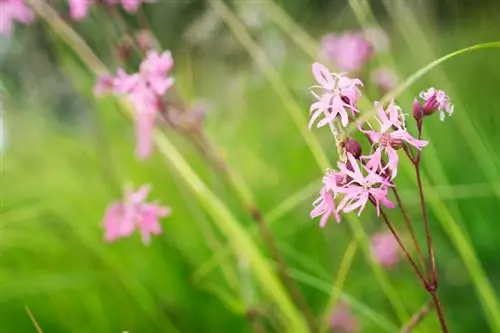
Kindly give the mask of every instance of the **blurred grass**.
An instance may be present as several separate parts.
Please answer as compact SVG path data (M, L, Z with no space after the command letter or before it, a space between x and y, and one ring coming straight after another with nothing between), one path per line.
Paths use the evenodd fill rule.
M82 106L80 123L62 123L46 105L50 87L43 87L40 76L36 92L22 86L7 90L6 117L9 145L2 159L1 196L0 281L5 291L0 298L1 332L27 332L35 330L24 306L28 305L44 332L114 332L126 330L130 332L217 332L250 331L244 315L249 305L263 310L272 324L277 312L260 289L266 285L248 279L241 256L229 257L200 279L193 274L219 254L229 238L214 227L215 219L202 210L178 176L157 156L142 164L134 160L131 126L111 99L95 102L90 94L93 76L88 74L75 55L53 36L49 41L57 45L55 62L70 79ZM173 51L190 57L177 57L176 75L180 80L186 95L210 97L214 105L205 126L231 165L241 172L270 221L273 231L315 313L320 317L335 293L333 285L352 235L347 224L362 223L369 234L379 227L368 213L359 221L350 221L321 230L308 218L309 204L315 195L314 182L319 186L320 173L311 151L297 131L297 124L310 141L318 138L323 148L315 153L333 162L337 154L326 132L304 132L308 101L307 88L312 81L309 56L316 54L309 43L305 54L294 44L286 43L287 55L282 65L274 67L274 85L243 61L236 70L212 54L190 52L188 48ZM440 287L447 316L453 332L497 331L496 282L500 277L497 253L498 236L495 209L498 204L498 154L493 147L500 145L495 97L500 75L496 62L498 51L492 50L456 58L422 79L398 100L408 108L414 95L429 84L450 90L457 112L443 124L433 119L425 134L433 140L423 159L428 180L437 187L468 189L467 184L489 184L492 191L489 196L465 190L465 196L440 199L440 192L425 186L434 212L431 218L442 282ZM393 58L403 78L435 58L435 54L444 54L471 44L496 39L493 27L499 28L493 17L481 25L471 23L438 29L429 16L417 14L419 26L407 27L409 21L403 12L391 9L394 16L387 22L394 25ZM144 248L136 236L111 245L103 244L100 220L107 203L119 196L122 181L152 182L155 196L175 209L172 217L164 221L165 233ZM360 319L363 332L397 332L395 314L363 258L355 256L339 297L351 304ZM218 194L246 228L251 225L236 202L183 139L168 132L176 146L210 190ZM405 263L385 273L409 311L416 311L426 299ZM431 315L416 332L436 332L436 321ZM400 174L399 185L411 195L413 186L409 175ZM283 108L283 98L296 109L295 122ZM290 94L276 96L275 84L282 85ZM349 21L351 13L344 9L338 21ZM240 284L245 282L253 295L244 294ZM290 30L299 41L305 38L296 30ZM411 207L412 216L418 216L418 207ZM421 34L417 31L424 28L432 33ZM25 65L36 70L37 62ZM86 25L76 27L88 33ZM2 73L1 81L11 83Z

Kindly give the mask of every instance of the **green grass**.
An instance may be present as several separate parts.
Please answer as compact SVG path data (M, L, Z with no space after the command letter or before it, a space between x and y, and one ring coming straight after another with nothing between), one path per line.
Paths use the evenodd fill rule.
M90 94L95 71L102 71L102 64L75 42L73 32L63 31L71 48L57 31L49 33L55 65L70 80L72 97L81 104L78 120L64 122L59 115L72 110L54 110L49 97L60 93L38 79L36 93L2 75L1 80L9 89L6 110L9 145L2 159L0 222L0 282L4 289L0 296L0 332L36 332L26 305L44 332L251 332L245 313L251 309L260 309L274 331L306 332L301 315L279 280L276 267L239 200L254 201L261 208L283 254L317 318L321 318L335 300L349 303L359 318L363 332L395 332L412 312L416 311L428 300L406 262L387 272L374 263L366 246L366 236L383 228L370 212L321 229L307 217L324 169L335 162L337 152L326 130L307 131L308 87L312 82L310 64L317 41L276 7L269 5L269 29L275 29L286 42L287 56L279 67L270 61L269 50L258 45L256 32L241 25L233 13L216 0L212 8L222 19L222 30L246 58L239 64L229 66L221 53L209 48L201 53L182 47L173 50L176 57L176 71L180 92L191 98L198 96L212 100L205 128L231 167L244 181L236 192L225 185L185 139L169 131L157 135L158 149L154 157L143 163L134 160L132 130L123 106L110 98L97 101ZM451 332L500 331L496 284L498 277L496 208L500 181L500 158L494 147L500 143L496 128L496 97L500 74L496 61L500 50L490 49L460 55L429 72L402 94L398 102L408 108L414 95L429 84L447 89L456 105L456 115L443 123L434 118L424 133L433 142L423 155L427 194L441 282L440 291ZM478 43L496 39L489 30L475 25L436 31L432 21L409 20L404 8L390 8L389 22L404 33L395 33L390 56L380 61L394 62L404 78L442 55ZM137 235L113 244L104 244L100 222L106 206L120 195L123 182L153 183L153 196L173 207L173 215L163 221L165 232L145 248ZM432 186L445 186L451 190L476 183L491 184L490 196L467 195L443 198ZM402 190L414 191L411 169L397 177ZM434 332L439 327L433 313L415 332ZM345 250L357 239L360 255ZM410 205L411 216L418 217L418 206ZM356 13L362 26L364 8ZM78 26L86 41L88 29ZM345 9L341 14L351 18L352 11ZM36 69L38 62L26 63Z

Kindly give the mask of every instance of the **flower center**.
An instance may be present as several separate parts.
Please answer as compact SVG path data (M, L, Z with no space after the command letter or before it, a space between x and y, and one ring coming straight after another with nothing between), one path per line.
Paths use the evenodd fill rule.
M384 147L388 147L391 146L392 140L392 139L389 133L387 132L380 137L379 144Z

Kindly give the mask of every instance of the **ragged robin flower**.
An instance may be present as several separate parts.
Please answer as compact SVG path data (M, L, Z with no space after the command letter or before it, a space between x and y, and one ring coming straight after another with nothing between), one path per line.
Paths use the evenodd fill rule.
M339 119L343 127L346 127L349 121L349 116L346 109L349 109L353 114L357 112L356 105L360 93L357 87L363 85L359 79L351 79L343 74L330 73L328 69L323 65L319 63L314 63L312 67L312 72L318 84L311 87L311 92L316 100L310 107L311 118L309 124L309 128L321 117L317 124L318 128L333 123L335 119ZM313 89L320 89L319 93Z

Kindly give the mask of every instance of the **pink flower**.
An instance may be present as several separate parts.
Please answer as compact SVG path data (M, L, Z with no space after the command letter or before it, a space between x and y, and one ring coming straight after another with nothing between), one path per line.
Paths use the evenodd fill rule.
M148 185L144 185L134 192L130 189L126 190L124 199L111 204L106 211L103 223L105 230L105 241L112 242L121 237L128 237L137 229L139 229L144 244L149 244L151 235L156 235L161 233L162 229L158 219L170 215L171 208L161 206L155 202L146 204L145 200L149 193L150 189Z
M335 332L352 333L358 331L358 322L356 318L351 311L348 305L344 303L341 303L336 306L330 318L330 329Z
M340 35L329 34L324 37L321 42L321 47L323 56L333 63L342 71L354 72L360 70L373 54L373 47L365 37L364 32L346 32Z
M161 54L155 51L148 51L146 58L142 63L140 69L141 74L148 82L150 86L158 95L162 95L172 86L174 82L173 78L168 75L173 66L174 62L171 54L168 50Z
M35 18L34 14L30 8L24 3L24 0L0 0L0 35L10 35L14 22L17 21L24 24L28 24L32 22Z
M373 83L380 88L383 92L387 92L395 88L397 83L398 79L394 71L388 68L382 67L372 72L371 77Z
M75 20L83 20L87 15L89 7L95 2L92 0L69 0L69 3L70 17Z
M429 115L435 112L436 110L440 112L440 120L444 121L446 115L451 116L454 111L454 107L451 103L448 97L444 91L436 89L432 87L425 91L421 91L420 96L424 101L423 111L425 115Z
M329 217L333 215L338 223L340 220L340 216L336 209L335 201L331 193L325 185L320 191L320 195L313 203L314 207L310 214L311 218L315 218L322 215L320 222L320 227L324 227Z
M355 105L360 96L357 86L362 86L362 82L358 79L351 79L341 74L331 74L326 67L319 63L312 64L312 71L318 84L311 88L319 88L323 91L319 94L311 90L313 95L317 101L312 104L310 108L311 119L309 123L309 128L311 128L313 123L321 116L324 118L318 121L317 127L321 127L333 122L336 118L340 117L341 124L345 127L348 123L349 117L345 109L348 108L353 112L357 112Z
M109 74L103 74L99 76L97 81L94 87L94 94L97 96L113 91L113 90L115 86L115 78Z
M372 236L371 241L371 250L374 256L380 264L384 266L389 268L395 265L399 262L400 258L400 250L399 245L392 233L388 232L384 232L382 233L378 233Z
M360 166L355 158L349 153L347 153L348 161L347 163L338 162L339 172L347 178L340 186L338 181L333 179L326 184L336 195L341 194L344 196L338 205L337 212L342 211L346 214L359 208L358 215L359 216L369 200L373 200L379 213L381 204L389 208L394 208L394 204L387 198L388 194L388 187L392 186L388 181L373 171L366 168L362 165ZM361 168L368 174L366 176L361 172Z
M141 2L141 0L118 0L119 3L120 1L122 6L127 12L136 12L140 6ZM113 1L117 1L117 0L111 0Z
M165 52L161 55L154 51L150 51L140 66L140 72L129 75L122 69L118 69L115 76L105 75L100 76L94 88L94 94L100 94L104 92L112 91L116 94L125 95L133 107L134 111L133 117L135 125L135 131L137 143L136 148L136 153L139 158L143 159L149 156L152 150L152 139L155 122L158 113L162 112L162 97L173 84L175 80L169 75L173 65L173 60L169 51Z
M367 168L376 172L384 172L387 168L391 173L391 179L396 178L399 159L397 151L404 142L413 146L418 149L427 146L428 141L420 140L415 139L409 134L404 126L404 117L399 107L392 101L387 109L388 115L384 110L380 103L376 102L375 105L378 115L376 118L380 126L379 132L371 130L364 131L369 137L372 142L373 147L377 147L373 154L362 158L369 159L366 165ZM388 158L387 164L384 166L382 158L384 152Z
M88 10L90 6L96 3L96 0L68 0L69 4L70 13L70 17L75 20L83 20L87 16ZM146 3L157 2L154 0L97 0L97 2L104 3L112 6L120 3L125 10L130 13L135 12L138 10L142 2L148 2Z

